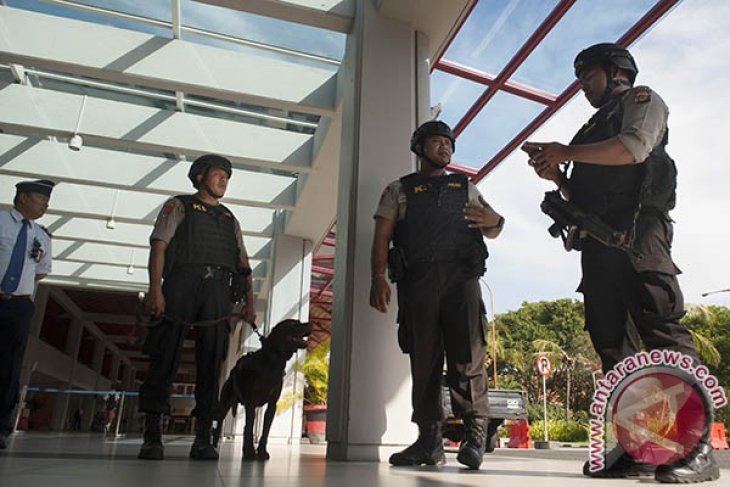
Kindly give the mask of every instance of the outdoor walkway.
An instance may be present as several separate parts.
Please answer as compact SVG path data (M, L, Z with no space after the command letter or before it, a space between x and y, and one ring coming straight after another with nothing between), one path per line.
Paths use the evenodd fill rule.
M143 487L147 486L184 487L217 487L221 486L282 487L372 487L377 486L410 487L466 486L523 487L622 486L655 484L652 480L590 480L580 475L580 468L587 454L585 449L566 449L545 451L500 449L486 456L481 471L467 471L456 462L454 453L448 455L448 464L440 468L392 468L386 463L328 462L324 459L325 447L308 445L293 447L275 445L270 448L272 459L267 463L241 462L240 442L225 442L219 462L192 462L187 457L192 437L166 436L166 460L159 462L139 461L136 456L141 440L137 438L105 441L100 434L62 434L22 433L13 437L8 449L0 452L0 487ZM718 452L723 470L719 481L701 485L711 487L730 485L730 453Z

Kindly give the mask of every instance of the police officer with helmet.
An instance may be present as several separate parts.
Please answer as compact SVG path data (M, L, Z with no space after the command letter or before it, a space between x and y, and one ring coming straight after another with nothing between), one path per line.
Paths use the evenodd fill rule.
M419 426L419 437L413 444L390 457L390 464L397 466L422 465L439 465L445 463L442 434L443 413L441 384L445 354L447 365L447 381L455 416L464 420L466 435L458 454L457 460L471 469L478 469L482 462L487 434L487 379L484 363L486 352L484 309L478 279L485 271L486 248L483 237L496 238L502 230L504 218L491 208L465 175L445 173L455 147L455 137L449 126L439 121L430 121L421 125L412 136L410 147L421 163L418 172L403 177L389 184L384 191L375 214L375 230L372 248L370 306L385 313L391 300L390 287L386 279L386 262L391 280L397 283L398 299L398 339L401 349L411 357L413 421Z
M680 271L671 258L673 223L668 212L675 207L676 170L674 162L665 150L668 140L668 108L658 94L646 86L633 86L639 69L628 49L616 44L600 43L581 51L575 59L574 70L588 101L597 111L568 144L528 142L522 147L530 156L529 162L539 177L555 182L563 198L582 211L596 216L613 229L623 234L632 252L609 246L584 235L576 242L577 250L581 250L582 281L578 290L584 294L586 326L605 373L623 359L640 351L640 339L648 349L673 349L697 358L691 334L679 321L685 313L682 293L677 280ZM702 482L719 478L719 471L706 435L696 449L679 464L656 467L639 463L627 454L598 472L592 472L584 465L584 474L594 477L624 477L637 474L654 473L656 480L666 483Z
M146 379L140 389L139 410L145 413L144 441L138 456L142 459L162 459L164 455L161 439L161 414L169 414L170 387L180 361L184 340L191 323L195 328L196 388L195 397L196 436L190 452L191 459L216 460L219 454L211 444L210 430L219 391L218 382L221 365L227 350L232 303L245 297L244 320L252 324L255 319L250 267L239 224L233 213L219 201L225 194L232 172L230 160L218 155L208 154L195 159L187 175L198 192L193 195L179 195L168 200L161 209L150 237L149 286L147 305L154 316L165 317L160 324L151 328L143 349L150 357L150 365Z

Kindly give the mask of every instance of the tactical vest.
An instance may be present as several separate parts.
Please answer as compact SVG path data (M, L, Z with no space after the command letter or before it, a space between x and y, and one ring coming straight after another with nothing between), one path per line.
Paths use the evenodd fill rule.
M468 200L468 179L463 175L454 174L436 177L423 177L415 173L400 179L406 199L405 218L397 223L394 238L394 245L403 249L407 265L437 261L449 261L473 271L473 275L482 275L485 270L485 260L489 256L481 232L477 229L469 229L464 218L463 209Z
M668 130L666 130L662 140L652 151L646 160L641 163L618 166L605 166L575 161L570 178L571 202L583 210L599 216L607 223L618 230L628 229L632 227L637 213L641 208L654 208L662 212L667 212L675 206L676 167L673 161L664 150L668 140ZM614 97L600 108L572 139L571 145L589 144L606 140L620 134L624 109L620 101L634 91L628 90Z
M222 205L208 205L193 195L179 195L175 197L184 204L184 216L178 227L166 253L165 275L169 274L173 269L183 266L218 266L226 268L232 271L236 269L239 251L235 233L235 218L229 209Z

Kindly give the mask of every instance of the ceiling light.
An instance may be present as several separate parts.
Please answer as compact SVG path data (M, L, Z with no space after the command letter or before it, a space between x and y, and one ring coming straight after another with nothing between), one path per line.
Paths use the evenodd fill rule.
M71 138L68 143L68 148L74 151L79 151L83 144L83 138L79 134L80 126L84 111L87 98L87 94L84 94L82 100L80 108L77 119L76 127Z
M69 149L73 150L74 151L79 151L83 144L83 139L80 135L76 134L74 134L69 141L68 144Z

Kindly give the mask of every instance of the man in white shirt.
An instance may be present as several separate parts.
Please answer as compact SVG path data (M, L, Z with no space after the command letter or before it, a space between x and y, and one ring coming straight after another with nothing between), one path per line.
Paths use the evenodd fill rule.
M0 211L0 449L6 449L8 436L13 430L13 414L19 398L19 378L34 309L33 296L36 283L51 271L51 236L46 229L34 221L45 214L54 182L46 180L17 183L13 209Z

